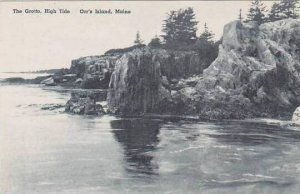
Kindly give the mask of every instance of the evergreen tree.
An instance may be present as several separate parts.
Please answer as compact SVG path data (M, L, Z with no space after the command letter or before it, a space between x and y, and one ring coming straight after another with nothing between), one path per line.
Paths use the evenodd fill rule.
M268 21L272 21L270 22L276 21L282 19L281 12L281 7L279 3L274 3L271 8L270 12L268 16Z
M214 39L214 34L209 30L206 23L204 25L204 32L200 35L199 39L202 39L208 41L212 41L213 37Z
M214 36L214 35L209 29L207 26L206 22L204 25L204 30L197 41L194 46L194 50L196 50L201 58L203 62L203 64L205 68L209 66L213 60L217 57L218 53L218 47L219 43L216 44L213 40Z
M164 20L163 28L162 31L166 34L162 35L162 36L166 44L182 44L187 45L191 44L195 42L197 38L196 34L197 30L197 27L196 27L198 23L195 19L195 14L193 9L192 8L189 8L185 9L181 9L177 11L171 11L166 20Z
M152 39L151 40L149 44L147 45L151 47L156 47L156 48L161 46L161 42L157 35Z
M140 34L141 33L137 32L135 41L134 42L135 45L139 45L143 44L143 40L141 40L140 35Z
M239 10L238 20L242 22L243 20L242 13L242 9Z
M262 0L253 0L250 7L249 12L247 15L247 21L255 21L259 23L260 24L264 23L266 20L266 11L267 13L266 6L260 1Z
M298 9L298 0L282 0L278 3L274 3L269 14L268 21L275 21L288 18L299 18L299 14L297 13Z
M297 14L298 9L297 9L298 4L298 0L282 0L280 3L280 10L282 14L284 14L283 18L298 18L299 16L298 12Z
M169 15L168 13L167 19L164 20L162 31L163 32L166 34L161 36L163 37L163 38L166 44L168 44L174 40L175 39L176 27L175 21L176 19L177 14L176 11L171 11Z

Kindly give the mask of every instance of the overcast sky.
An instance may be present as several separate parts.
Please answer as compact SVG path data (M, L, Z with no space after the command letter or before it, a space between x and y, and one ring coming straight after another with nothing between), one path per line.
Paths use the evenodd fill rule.
M69 67L72 60L80 57L94 55L100 55L112 48L120 48L132 45L137 31L139 31L143 40L148 43L150 39L156 35L161 35L162 20L166 19L166 14L171 10L176 10L180 8L193 7L196 14L196 18L199 22L198 33L202 32L204 23L207 22L209 28L215 33L217 38L221 37L224 24L236 19L241 7L245 15L250 3L249 1L181 1L155 1L149 2L143 1L134 1L126 2L122 1L114 2L75 2L0 2L0 72L9 71L24 71L55 68ZM58 14L49 15L45 14L13 14L12 8L25 9L56 9L65 8L70 10L71 14L66 15ZM93 14L87 15L80 14L80 9L118 9L124 9L131 10L132 13L128 15L97 15ZM264 3L271 6L272 2L269 1Z

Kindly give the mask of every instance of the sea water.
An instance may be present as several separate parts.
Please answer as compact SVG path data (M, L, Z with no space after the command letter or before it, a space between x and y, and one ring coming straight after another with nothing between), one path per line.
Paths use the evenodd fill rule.
M57 87L45 87L38 85L15 85L1 83L0 88L0 194L11 194L121 194L125 193L136 194L183 194L233 194L237 193L246 194L298 194L300 190L300 127L293 122L264 119L256 119L240 121L198 122L194 121L132 118L120 118L112 116L83 116L66 114L63 109L47 110L41 110L43 106L51 104L65 104L70 96L69 92ZM2 78L16 76L1 74Z

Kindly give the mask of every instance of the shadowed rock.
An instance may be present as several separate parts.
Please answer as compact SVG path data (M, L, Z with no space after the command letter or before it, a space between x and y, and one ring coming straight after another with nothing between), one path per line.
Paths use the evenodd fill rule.
M181 63L180 57L175 59L172 63L168 63L162 49L159 53L146 48L124 54L116 63L115 70L112 75L109 87L108 102L111 109L119 113L127 115L145 113L198 115L202 118L209 119L237 119L253 117L290 117L295 109L300 103L300 79L299 75L300 69L300 20L292 19L278 21L259 25L254 22L244 23L237 21L232 22L224 26L223 41L219 48L218 58L200 75L196 70L192 82L188 76L175 76L167 73L165 65L180 63L182 68L189 69L191 58Z
M106 113L102 105L96 103L98 102L96 101L100 101L103 94L101 92L99 93L91 91L77 91L71 93L71 98L67 103L65 107L65 111L71 113L75 114L88 115L102 115Z

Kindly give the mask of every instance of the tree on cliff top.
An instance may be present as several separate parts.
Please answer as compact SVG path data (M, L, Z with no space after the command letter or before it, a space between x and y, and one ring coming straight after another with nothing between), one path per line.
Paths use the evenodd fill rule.
M251 3L251 5L249 11L247 15L247 21L255 21L259 23L260 24L264 23L266 20L266 14L267 10L265 5L260 1L262 0L253 0Z
M198 23L195 19L195 14L193 9L189 7L189 8L185 9L181 9L177 11L172 11L168 14L167 19L164 20L163 27L162 31L164 32L163 38L166 44L169 45L177 44L182 45L182 44L187 45L195 43L197 39L196 33L197 31L197 27L196 27Z
M134 42L135 45L139 45L143 44L143 41L140 37L140 35L139 30L136 35L136 38Z
M294 18L294 19L299 17L299 14L297 13L298 9L297 10L298 2L300 1L296 0L283 0L279 3L280 7L280 11L281 11L283 15L284 13L283 19L286 18Z
M149 42L148 46L156 48L161 47L161 42L158 36L156 35L155 37L151 39L150 44Z
M203 39L207 41L212 41L213 37L214 39L214 34L209 30L206 23L204 25L204 30L202 34L200 35L199 39Z
M268 21L272 21L270 22L276 21L282 19L281 12L281 7L279 3L274 3L271 8L270 12L268 16Z
M239 10L238 20L242 22L243 20L242 13L242 9Z
M269 14L268 21L275 21L288 18L299 18L299 14L297 13L298 9L297 4L298 6L299 1L297 0L282 0L278 3L275 3L273 4Z
M202 65L205 69L207 67L214 61L218 54L218 50L219 42L217 42L215 43L213 39L214 38L214 34L210 31L206 23L205 23L204 27L204 31L202 33L199 37L199 38L194 45L194 49L193 50L197 51L202 61Z

